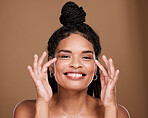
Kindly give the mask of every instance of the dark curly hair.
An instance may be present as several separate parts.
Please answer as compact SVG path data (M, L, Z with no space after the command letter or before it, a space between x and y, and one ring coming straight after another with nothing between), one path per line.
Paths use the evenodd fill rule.
M48 48L48 60L50 56L51 57L55 57L54 56L55 51L61 40L68 37L72 33L81 35L83 37L89 41L93 46L95 52L95 56L97 60L98 58L98 57L101 52L101 48L100 41L99 37L95 32L88 24L84 23L85 22L85 18L86 14L82 7L80 7L76 4L73 2L67 2L62 8L61 12L60 21L63 26L54 32L53 35L49 38L48 45L47 50ZM94 79L94 81L92 81L88 87L87 93L92 96L97 97L95 98L100 98L101 85L100 78L99 68L97 68L97 73L95 77L94 75L94 78L98 77L98 79ZM50 76L50 73L48 68L48 79L50 84L52 88L53 93L59 92L58 91L57 83L55 79L55 78Z

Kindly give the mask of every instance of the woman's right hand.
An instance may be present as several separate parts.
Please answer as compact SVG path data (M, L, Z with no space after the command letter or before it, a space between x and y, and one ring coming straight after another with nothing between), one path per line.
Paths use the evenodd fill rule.
M52 99L52 95L53 95L51 86L49 85L47 71L48 67L55 62L56 62L56 60L58 59L54 58L47 62L42 66L43 61L47 54L46 52L43 52L42 56L38 59L38 55L34 55L33 69L31 66L28 66L28 69L33 81L34 81L35 86L37 94L37 101L47 102L50 101L51 97Z

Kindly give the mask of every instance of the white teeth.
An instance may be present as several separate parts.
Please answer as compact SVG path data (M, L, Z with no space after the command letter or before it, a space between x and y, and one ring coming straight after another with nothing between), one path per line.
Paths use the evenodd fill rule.
M67 73L67 76L76 77L81 77L82 75L83 74L79 74L77 73L78 74L72 73Z

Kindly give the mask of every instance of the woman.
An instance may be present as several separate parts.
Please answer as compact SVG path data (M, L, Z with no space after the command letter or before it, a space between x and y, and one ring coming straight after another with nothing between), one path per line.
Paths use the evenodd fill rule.
M18 104L15 110L14 114L14 118L129 118L127 110L116 102L115 87L119 74L119 70L115 70L112 58L108 59L103 54L102 58L107 68L103 67L97 59L101 51L100 40L98 36L89 25L85 24L85 18L86 14L82 7L78 7L74 2L67 2L63 7L61 12L60 21L63 25L61 28L54 32L48 42L48 57L49 61L42 66L43 61L47 54L44 52L40 58L36 55L34 55L34 59L33 68L31 66L27 66L36 88L37 96L37 100L26 100Z

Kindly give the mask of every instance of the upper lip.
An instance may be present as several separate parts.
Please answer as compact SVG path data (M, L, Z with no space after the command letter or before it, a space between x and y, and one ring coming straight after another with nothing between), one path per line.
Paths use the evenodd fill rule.
M79 71L68 71L63 73L66 75L68 73L81 74L83 75L81 76L83 76L87 75L83 72Z

